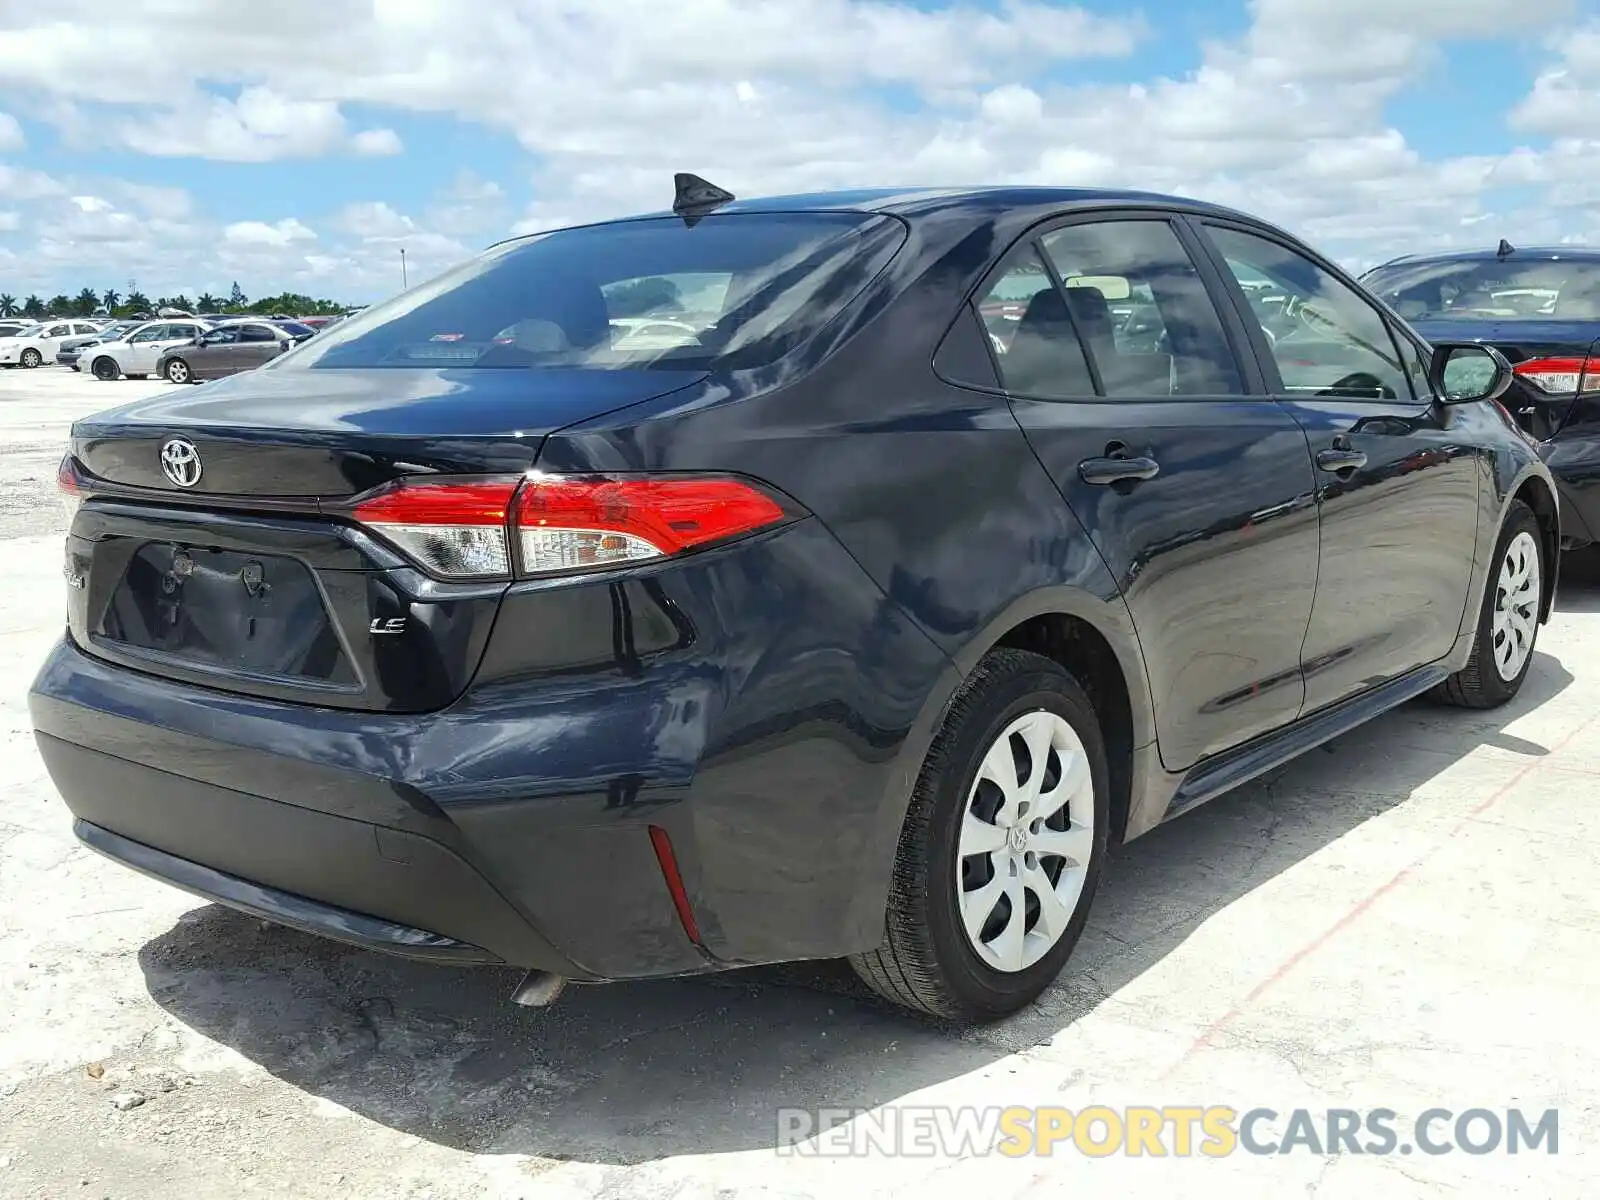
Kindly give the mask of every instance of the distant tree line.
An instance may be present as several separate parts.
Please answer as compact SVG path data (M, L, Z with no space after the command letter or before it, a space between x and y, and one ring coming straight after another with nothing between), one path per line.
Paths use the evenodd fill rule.
M249 300L236 281L228 297L221 298L206 292L191 300L187 295L163 296L153 300L136 288L124 294L112 288L100 293L86 286L75 296L60 294L48 299L32 294L20 300L14 295L0 292L0 317L42 319L67 316L90 317L101 314L122 318L135 317L145 313L155 314L162 308L174 308L193 313L216 313L270 315L280 313L296 316L337 315L346 311L349 306L337 301L288 292Z

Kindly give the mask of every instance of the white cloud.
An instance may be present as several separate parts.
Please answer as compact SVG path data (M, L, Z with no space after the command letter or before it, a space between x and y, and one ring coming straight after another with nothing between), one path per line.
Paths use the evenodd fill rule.
M464 171L419 204L380 196L346 206L305 197L283 221L227 221L238 214L199 212L183 187L64 178L0 165L0 203L55 235L40 271L103 271L104 243L72 245L72 220L90 220L143 275L174 269L225 288L235 271L274 289L295 284L366 298L397 283L401 246L415 280L501 235L665 206L673 170L692 169L746 196L876 182L1109 184L1203 196L1272 218L1354 261L1440 244L1600 235L1600 24L1576 25L1579 0L1250 0L1248 25L1236 36L1203 44L1195 71L1176 78L1150 78L1134 52L1154 34L1141 19L1034 0L957 0L925 11L898 0L616 0L586 5L480 0L469 22L446 0L283 0L270 23L218 23L210 0L161 0L162 19L114 0L60 0L32 15L19 9L0 45L0 88L29 99L23 117L53 125L75 146L101 138L161 159L202 157L235 162L404 152L396 127L404 114L434 114L482 124L512 137L529 152L532 200L517 210L503 185ZM1396 95L1437 81L1445 39L1494 39L1512 70L1529 31L1548 31L1548 67L1508 119L1519 136L1555 138L1506 153L1429 158L1386 115ZM96 196L117 207L94 214L75 210L71 196ZM1084 59L1122 62L1081 81Z
M14 116L0 111L0 153L8 153L20 151L26 147L26 139L21 126Z
M0 232L14 232L21 228L22 220L20 213L12 211L0 211Z
M367 157L393 156L403 153L404 147L399 135L391 129L384 128L361 131L353 136L351 146L356 154Z
M296 242L316 240L316 233L295 218L286 218L273 224L257 221L246 221L229 224L223 230L223 238L233 245L284 247Z

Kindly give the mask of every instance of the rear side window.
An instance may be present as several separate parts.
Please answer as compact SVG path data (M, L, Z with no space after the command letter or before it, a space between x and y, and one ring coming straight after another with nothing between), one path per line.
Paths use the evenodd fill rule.
M1012 394L1047 399L1092 398L1096 393L1091 371L1065 301L1035 250L1031 246L1012 260L976 305L994 351L1003 386Z
M1065 284L1069 309L1098 372L1105 396L1143 397L1241 395L1245 386L1221 320L1198 271L1170 223L1159 220L1109 220L1068 226L1043 235L1041 246Z
M714 214L691 223L677 217L639 219L553 232L499 246L445 275L362 312L275 360L268 369L411 367L451 368L738 369L767 365L810 338L849 303L903 245L906 227L896 219L870 213Z

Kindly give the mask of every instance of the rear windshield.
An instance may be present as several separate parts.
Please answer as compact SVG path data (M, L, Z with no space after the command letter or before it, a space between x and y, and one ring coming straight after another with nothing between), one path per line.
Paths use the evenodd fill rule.
M641 219L556 231L502 245L418 287L330 327L262 369L418 367L445 368L747 368L770 363L815 333L856 296L903 244L906 228L894 218L854 213L716 214L691 223L678 217Z
M1402 264L1374 269L1361 282L1408 320L1457 318L1515 320L1600 320L1600 262L1572 260L1512 262L1508 261L1458 260Z

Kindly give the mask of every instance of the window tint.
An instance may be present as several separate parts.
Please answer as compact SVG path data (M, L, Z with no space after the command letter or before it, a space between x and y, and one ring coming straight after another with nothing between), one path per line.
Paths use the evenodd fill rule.
M1256 309L1288 393L1299 396L1336 396L1409 401L1412 397L1406 371L1384 318L1363 296L1306 257L1274 241L1235 230L1212 227L1209 232L1237 279L1268 280L1282 295L1266 317Z
M130 341L138 343L155 341L164 337L167 326L163 325L152 325L141 330L132 337Z
M261 325L247 325L242 327L240 340L244 342L275 342L279 340L280 336L276 331Z
M203 337L204 342L209 345L235 344L239 339L239 330L234 327L226 327L207 332Z
M1116 220L1069 226L1044 235L1040 243L1065 284L1068 307L1097 370L1106 396L1149 397L1192 395L1242 395L1242 377L1219 316L1192 261L1169 222L1157 220Z
M1044 398L1093 397L1096 393L1088 362L1064 300L1032 246L1017 255L978 302L978 312L994 350L1003 387L1014 394Z
M46 330L43 336L51 338L66 337L70 332L70 325L55 325Z
M740 369L767 366L815 334L850 302L899 249L905 238L905 225L890 217L851 213L714 214L689 224L678 217L639 219L551 232L499 246L448 273L337 325L275 362L272 369L399 367L644 369Z

